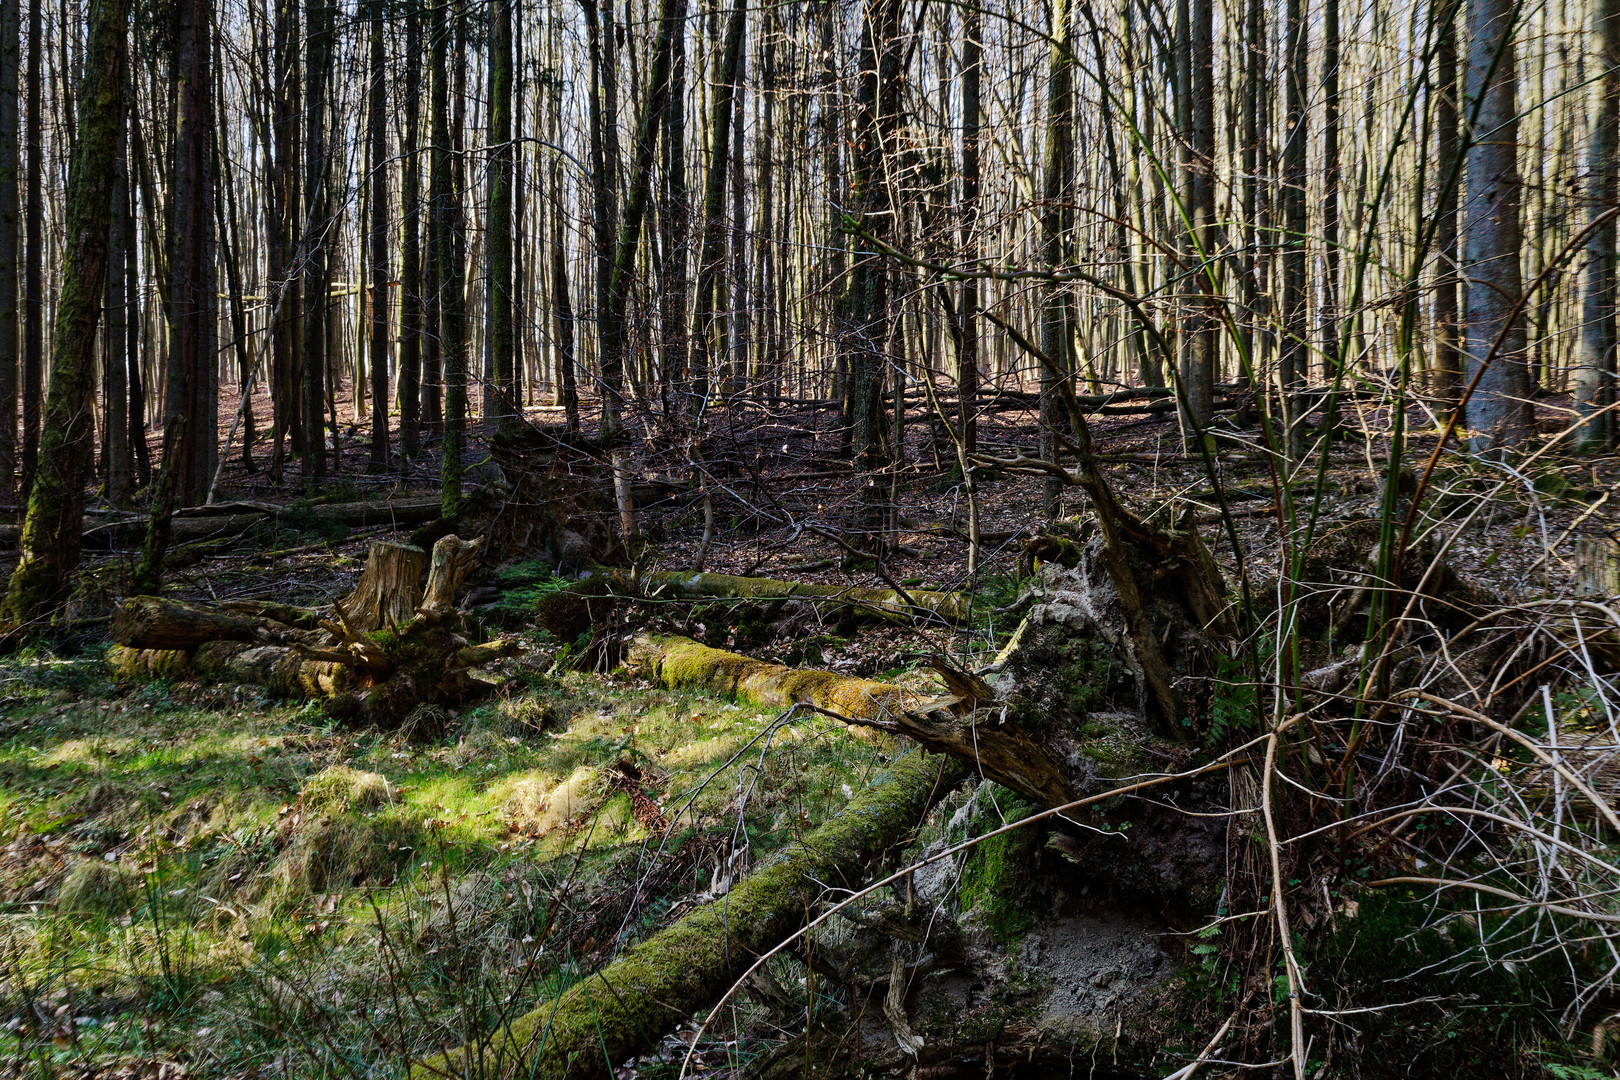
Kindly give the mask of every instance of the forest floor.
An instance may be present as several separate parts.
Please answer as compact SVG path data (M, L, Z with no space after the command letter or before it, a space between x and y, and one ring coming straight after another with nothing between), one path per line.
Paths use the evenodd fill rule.
M577 670L572 646L526 628L492 575L473 580L525 643L495 698L461 711L449 735L428 745L335 726L313 706L266 699L257 689L160 682L120 686L106 675L104 610L120 593L133 553L95 554L82 573L78 638L0 662L0 1056L11 1076L153 1077L364 1076L453 1044L561 989L626 943L665 925L768 853L825 819L865 785L895 748L811 715L780 716L707 696L672 693L615 671ZM980 616L967 628L791 626L772 636L706 623L710 645L921 684L920 665L940 653L971 670L992 656L1015 622L1001 610L1018 595L1020 541L1041 530L1038 477L985 476L979 500L986 555L976 583L966 575L965 504L948 442L914 413L885 573L905 585L975 589ZM787 409L767 420L742 409L716 423L716 441L732 461L706 570L880 587L883 575L803 526L837 521L861 494L829 429L833 413ZM1570 591L1581 538L1616 534L1620 460L1548 456L1496 472L1444 456L1435 481L1454 523L1477 509L1449 555L1454 571L1476 588L1503 599ZM320 605L351 590L369 542L403 533L333 529L290 514L225 543L179 552L168 589L196 600L258 597ZM1230 581L1238 567L1200 460L1183 454L1173 416L1100 418L1095 437L1117 491L1140 514L1192 514ZM1373 406L1350 414L1346 444L1328 463L1319 535L1334 547L1322 585L1343 586L1365 571L1381 496L1388 416ZM1252 582L1263 592L1280 550L1264 456L1236 445L1254 434L1232 432L1222 476ZM435 447L401 474L365 476L363 446L353 437L328 501L437 492ZM646 512L651 568L688 569L700 544L701 505L686 495ZM716 1038L702 1058L712 1075L767 1054L781 1002L737 1039ZM981 450L1002 457L1034 451L1030 414L995 412L981 428ZM278 491L264 475L229 462L219 498L294 499L296 464ZM812 1008L816 990L787 962L777 981L799 1007ZM1420 431L1406 452L1419 472L1435 437ZM1541 408L1549 434L1566 422L1554 399ZM923 846L941 834L948 803L916 841ZM492 472L475 439L473 485ZM648 477L672 476L668 462L647 460ZM1072 491L1064 513L1084 510Z

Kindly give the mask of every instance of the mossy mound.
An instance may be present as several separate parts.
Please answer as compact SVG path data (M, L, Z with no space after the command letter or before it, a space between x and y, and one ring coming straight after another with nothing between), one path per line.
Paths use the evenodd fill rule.
M322 813L335 814L347 811L364 811L392 803L395 799L393 788L385 777L378 773L361 771L345 766L332 766L306 780L299 794L300 804L306 813L317 814Z

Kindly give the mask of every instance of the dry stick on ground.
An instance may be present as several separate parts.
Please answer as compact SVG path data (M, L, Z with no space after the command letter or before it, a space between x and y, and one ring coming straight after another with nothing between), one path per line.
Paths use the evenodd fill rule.
M505 1026L484 1045L469 1046L415 1066L412 1077L500 1077L515 1069L519 1075L578 1079L612 1076L613 1065L647 1047L729 986L739 968L806 925L808 913L830 886L850 887L865 879L866 868L882 854L904 842L932 805L967 777L967 768L955 761L918 752L899 759L888 774L857 795L839 815L777 855L719 899L697 909L561 994L556 1000Z

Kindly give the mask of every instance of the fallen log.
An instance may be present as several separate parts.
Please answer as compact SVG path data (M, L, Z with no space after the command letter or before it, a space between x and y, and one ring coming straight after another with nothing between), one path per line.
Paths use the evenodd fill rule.
M262 617L213 608L207 608L173 599L148 596L137 596L126 599L113 613L112 636L122 645L138 649L191 650L209 642L220 641L255 642L275 632L279 624Z
M704 690L768 708L781 708L805 703L854 720L884 721L901 713L904 698L898 686L823 670L792 668L709 647L682 636L643 634L634 636L625 656L628 668L669 688L681 690Z
M846 611L858 618L891 621L935 617L954 623L968 622L972 616L972 598L956 592L916 588L905 590L905 596L893 589L832 585L713 573L660 571L644 573L633 579L627 572L599 567L582 579L582 583L605 582L612 591L625 596L689 601L726 600L766 602L798 601L813 607L822 617L833 617Z
M171 544L237 534L266 518L295 517L299 523L318 523L353 528L387 525L407 528L435 520L441 506L436 498L288 506L257 502L233 502L176 510L171 523ZM103 549L141 543L148 523L147 514L129 514L107 521L103 515L87 515L83 521L82 542L87 549ZM0 544L15 545L20 534L20 525L0 523Z
M726 894L689 914L568 989L560 997L501 1027L482 1045L467 1046L415 1066L412 1080L450 1076L493 1080L509 1076L578 1080L613 1076L615 1065L647 1048L726 990L758 956L801 928L828 888L859 888L874 863L907 840L932 805L967 777L968 769L954 760L912 752L853 798L839 815L771 858Z

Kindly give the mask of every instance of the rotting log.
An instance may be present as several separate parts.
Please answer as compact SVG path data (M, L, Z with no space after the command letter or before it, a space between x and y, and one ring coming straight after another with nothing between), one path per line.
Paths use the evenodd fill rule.
M904 706L903 692L895 685L822 670L792 668L709 647L682 636L645 634L635 635L626 653L626 664L634 671L669 688L681 690L704 690L768 708L783 708L795 704L807 704L853 720L882 721L898 715Z
M115 611L112 620L112 636L122 645L138 649L175 650L192 650L207 642L220 641L254 642L275 634L277 624L266 618L196 605L168 598L145 596L127 598Z
M447 535L436 544L432 556L398 545L373 545L376 564L362 574L361 585L347 601L334 600L330 619L302 608L253 602L253 610L226 611L148 597L133 598L114 621L115 647L108 656L114 673L123 678L189 676L263 685L275 695L321 699L326 713L336 719L388 729L409 727L408 718L420 705L456 706L487 691L493 678L479 669L516 651L512 642L469 643L467 628L454 606L455 595L474 566L482 543ZM426 590L410 590L425 561L429 566ZM274 620L273 610L299 621L300 627ZM398 604L399 591L412 599L409 609Z
M615 593L642 598L693 601L732 600L762 602L798 601L814 608L823 618L847 611L859 618L891 621L936 617L957 624L972 619L971 597L945 590L907 589L904 596L893 589L833 585L711 573L661 571L644 573L634 578L626 572L598 567L582 580L582 584L605 581Z
M558 1080L590 1080L613 1075L614 1065L643 1050L717 998L759 956L801 928L828 888L859 888L875 862L906 841L934 803L967 777L967 767L951 759L914 751L896 761L890 771L857 794L839 815L769 859L722 897L700 907L547 1003L494 1032L483 1046L465 1047L416 1065L412 1080L449 1076L489 1078L520 1076Z

